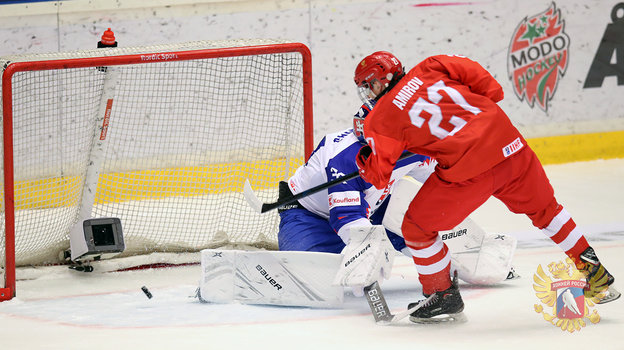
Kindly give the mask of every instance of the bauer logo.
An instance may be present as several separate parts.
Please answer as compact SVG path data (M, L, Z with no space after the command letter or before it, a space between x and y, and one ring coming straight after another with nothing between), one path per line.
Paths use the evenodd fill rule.
M454 231L448 232L450 233L445 233L441 235L441 238L443 241L448 240L454 238L463 236L467 234L467 229L459 229L461 230Z
M591 288L587 283L583 274L576 269L571 259L567 258L564 262L553 262L548 265L548 273L544 272L540 264L534 277L533 288L542 304L534 304L534 310L541 315L545 321L562 330L570 332L579 331L588 324L583 319L595 324L601 321L597 311L592 309L599 300L600 292L593 298L585 298L584 290Z
M525 100L532 109L536 103L543 111L547 111L549 102L553 97L560 79L564 76L569 61L569 47L570 41L568 36L564 31L564 22L561 17L561 13L554 2L547 10L531 17L525 17L520 23L513 34L508 53L508 73L516 95L521 101Z
M281 284L280 284L272 277L269 274L261 265L256 265L256 269L264 278L270 285L274 287L278 290L281 290L282 288Z

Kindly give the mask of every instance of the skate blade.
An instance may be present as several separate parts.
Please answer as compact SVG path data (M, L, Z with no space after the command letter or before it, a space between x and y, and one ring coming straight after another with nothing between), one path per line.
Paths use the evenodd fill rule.
M622 294L618 291L611 284L607 290L603 292L604 296L599 297L600 300L596 303L599 304L604 304L613 301L617 300L621 295Z
M421 324L449 324L462 323L467 321L467 320L463 312L452 314L443 314L435 316L431 318L421 318L410 316L410 321Z

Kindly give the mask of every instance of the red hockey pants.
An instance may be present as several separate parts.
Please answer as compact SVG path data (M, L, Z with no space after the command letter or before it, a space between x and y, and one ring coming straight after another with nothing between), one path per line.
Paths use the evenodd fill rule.
M439 241L437 231L452 229L462 222L466 217L493 196L501 201L514 213L526 214L532 221L533 225L541 229L547 226L562 208L555 199L553 189L538 158L527 145L523 150L500 163L491 169L469 180L457 183L450 183L443 180L435 173L430 176L409 206L402 225L402 231L408 247L417 250L427 248L440 251L414 258L416 265L427 266L439 263L448 252L446 247L433 249L442 246ZM450 264L439 271L430 271L426 274L419 272L424 294L447 289L450 285L449 273Z

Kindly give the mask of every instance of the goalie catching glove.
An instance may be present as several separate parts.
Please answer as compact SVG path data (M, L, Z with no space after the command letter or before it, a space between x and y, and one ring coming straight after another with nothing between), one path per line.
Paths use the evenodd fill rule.
M341 253L343 256L341 265L335 277L333 284L352 287L355 294L359 296L363 295L363 288L384 278L389 280L395 254L395 251L386 234L384 227L380 225L373 226L360 226L351 228L349 241Z

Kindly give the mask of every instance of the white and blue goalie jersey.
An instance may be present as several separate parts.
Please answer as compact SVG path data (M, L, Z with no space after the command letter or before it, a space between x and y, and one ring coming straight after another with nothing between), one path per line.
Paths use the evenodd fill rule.
M335 185L328 189L300 199L299 203L308 210L321 217L328 219L333 229L342 237L341 229L351 225L357 220L368 219L384 202L392 190L394 183L407 174L420 182L424 182L433 171L435 164L428 156L414 155L397 162L388 185L382 189L378 189L358 177ZM297 194L315 186L354 172L358 170L355 160L357 154L362 145L350 129L326 135L321 141L308 160L303 166L299 167L295 173L288 181L289 188L293 194Z

